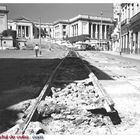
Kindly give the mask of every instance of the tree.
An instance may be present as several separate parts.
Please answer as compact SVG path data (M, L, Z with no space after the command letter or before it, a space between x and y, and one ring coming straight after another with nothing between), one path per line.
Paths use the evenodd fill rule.
M11 37L16 38L16 31L14 31L10 29L6 30L5 29L2 33L2 34L4 37L13 36Z
M111 39L111 35L113 32L114 26L109 26L108 30L107 31L108 38Z
M34 25L33 32L35 38L39 38L39 28L35 26ZM41 37L46 37L46 31L41 28Z
M16 39L16 31L10 29L6 29L8 30L4 30L2 33L2 36L6 37L11 36L12 36L13 40L13 46L17 48L18 48L18 45Z

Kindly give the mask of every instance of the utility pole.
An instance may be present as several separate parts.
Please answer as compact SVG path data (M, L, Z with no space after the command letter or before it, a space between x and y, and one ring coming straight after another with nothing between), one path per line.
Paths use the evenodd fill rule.
M102 47L102 31L100 33L100 50ZM100 29L102 30L102 19L103 12L101 10L101 25Z
M40 54L41 56L41 16L39 19L39 42Z

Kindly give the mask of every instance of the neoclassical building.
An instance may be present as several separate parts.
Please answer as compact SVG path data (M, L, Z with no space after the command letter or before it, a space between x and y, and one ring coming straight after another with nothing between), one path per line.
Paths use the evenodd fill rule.
M33 33L33 27L34 23L26 18L24 17L18 17L20 18L11 19L13 20L8 20L8 29L15 30L17 35L17 39L18 38L33 39L34 38Z
M85 35L89 36L90 41L95 44L97 44L101 43L105 45L109 40L110 36L108 34L109 29L112 25L113 27L113 22L111 18L100 17L96 17L87 15L79 15L75 17L68 20L60 20L54 23L54 38L57 39L64 39L68 37L68 38L82 36L80 35Z
M52 31L51 30L52 26L51 28L52 24L50 23L44 23L34 22L30 20L25 17L19 17L14 19L8 20L8 29L10 29L16 31L17 38L20 39L18 38L29 40L31 40L35 38L38 38L39 37L38 33L39 35L39 29L41 26L41 30L43 30L46 34L46 35L51 37L52 35L51 36L52 32L51 34Z
M53 38L57 40L60 40L58 39L62 40L69 36L69 21L67 20L57 20L59 21L55 21L53 24Z
M105 40L108 39L107 32L110 26L114 25L113 24L112 22L113 22L111 18L99 17L95 17L87 15L79 15L69 20L70 24L70 31L69 33L70 37L75 36L86 34L90 36L91 40L98 39L96 40L101 39Z
M52 37L52 23L44 23L40 22L42 23L36 22L34 22L34 26L38 28L38 30L41 26L41 29L45 32L46 36L51 37Z
M32 40L32 39L36 38L36 31L35 29L40 27L41 25L41 29L45 30L45 31L50 38L56 40L62 40L77 37L84 35L88 36L88 38L92 44L93 44L97 45L102 44L102 46L106 46L110 39L110 35L108 34L109 30L113 25L113 22L111 18L100 17L96 17L87 15L79 15L75 17L67 20L60 20L56 21L53 23L45 23L33 22L28 19L24 17L21 17L14 19L8 21L8 28L16 31L18 40L20 38L28 39Z

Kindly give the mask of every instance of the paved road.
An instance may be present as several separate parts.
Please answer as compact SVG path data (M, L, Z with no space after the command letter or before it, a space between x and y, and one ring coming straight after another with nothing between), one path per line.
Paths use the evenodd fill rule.
M14 125L15 123L19 118L19 114L22 112L20 108L19 103L34 98L38 96L39 92L46 81L50 76L52 72L59 63L66 53L67 52L59 49L58 50L54 50L50 51L44 50L42 51L42 55L36 58L33 50L10 50L0 51L0 104L0 133L6 130ZM17 106L15 107L12 106Z
M137 60L119 56L115 55L106 54L101 52L92 52L88 51L90 52L80 52L80 53L89 64L89 65L95 73L98 78L103 85L106 90L115 102L115 108L117 109L122 120L122 124L116 127L114 131L115 134L140 134L140 127L139 129L140 121L140 70L140 60Z

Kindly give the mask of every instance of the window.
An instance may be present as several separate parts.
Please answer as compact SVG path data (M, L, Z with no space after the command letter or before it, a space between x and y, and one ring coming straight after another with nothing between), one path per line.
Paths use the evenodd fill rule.
M63 36L66 36L66 32L63 32Z
M134 4L132 4L132 17L134 14Z
M56 31L58 28L59 30L59 25L55 26Z
M66 25L63 25L63 29L66 29Z

